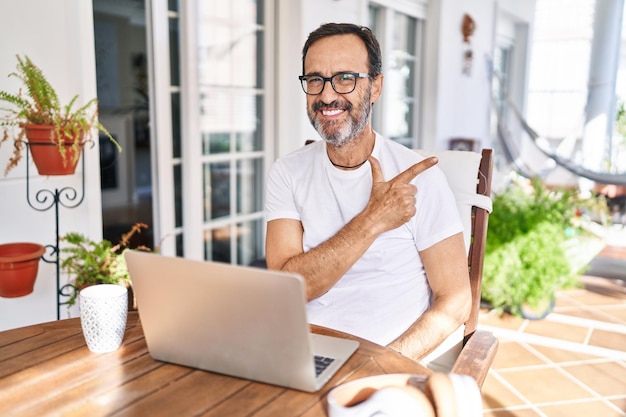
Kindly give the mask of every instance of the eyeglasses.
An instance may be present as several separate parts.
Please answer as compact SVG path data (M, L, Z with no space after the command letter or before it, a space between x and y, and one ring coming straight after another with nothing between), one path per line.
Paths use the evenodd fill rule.
M330 77L324 77L317 75L303 75L299 77L304 92L309 95L316 95L321 94L325 86L326 82L330 82L334 91L340 94L348 94L355 90L357 79L360 78L370 78L369 74L354 72L342 72L333 75Z

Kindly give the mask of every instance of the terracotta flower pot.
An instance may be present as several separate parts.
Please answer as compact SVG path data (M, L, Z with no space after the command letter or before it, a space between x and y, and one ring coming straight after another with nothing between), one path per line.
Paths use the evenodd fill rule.
M26 125L25 128L31 154L36 167L40 175L69 175L74 173L76 168L79 157L78 153L82 151L82 145L77 149L72 146L73 138L65 137L65 157L60 153L56 141L56 136L55 127L51 125Z
M9 243L0 245L0 296L8 298L19 297L29 294L33 291L35 280L37 276L39 263L41 257L45 251L45 247L39 244L33 243Z

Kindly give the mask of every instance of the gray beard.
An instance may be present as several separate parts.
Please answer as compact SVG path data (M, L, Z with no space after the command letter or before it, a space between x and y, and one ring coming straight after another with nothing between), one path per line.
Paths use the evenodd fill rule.
M361 134L367 125L370 116L372 105L370 102L371 95L368 93L364 99L364 105L359 113L350 116L348 122L338 129L336 129L332 134L324 130L324 124L317 118L312 118L311 121L313 126L324 141L330 145L337 147L340 147L349 143Z

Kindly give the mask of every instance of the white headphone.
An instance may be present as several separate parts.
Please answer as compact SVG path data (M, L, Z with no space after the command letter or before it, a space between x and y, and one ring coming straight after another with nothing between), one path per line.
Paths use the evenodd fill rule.
M474 379L466 375L454 374L434 373L428 377L419 375L403 374L395 374L381 375L363 378L346 383L334 388L328 395L328 405L329 417L481 417L483 409L480 391Z

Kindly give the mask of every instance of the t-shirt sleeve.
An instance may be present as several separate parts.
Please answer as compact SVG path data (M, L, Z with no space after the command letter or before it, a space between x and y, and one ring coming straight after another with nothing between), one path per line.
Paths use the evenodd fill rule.
M416 199L417 212L413 223L417 249L421 251L455 234L463 232L463 225L461 221L455 198L442 171L438 169L430 169L419 175L416 184L418 188Z
M293 183L287 173L283 164L282 165L280 159L273 164L267 179L265 202L265 214L267 222L282 218L300 220L300 216L295 203L294 196Z

